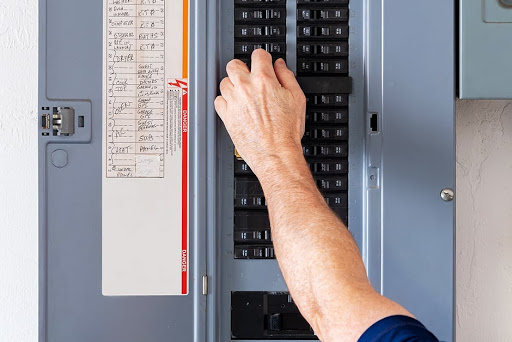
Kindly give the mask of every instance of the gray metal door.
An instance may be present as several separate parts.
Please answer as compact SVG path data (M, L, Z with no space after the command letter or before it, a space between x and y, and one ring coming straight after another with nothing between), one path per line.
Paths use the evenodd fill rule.
M206 299L202 294L202 276L206 274L205 261L204 234L198 234L199 225L204 224L204 205L196 200L190 202L190 290L187 296L158 296L108 297L102 295L102 202L102 62L103 40L103 0L40 0L39 23L39 109L40 113L39 146L40 306L40 342L86 341L123 342L203 341L204 332L204 310ZM71 107L75 110L74 134L55 136L42 126L52 125L45 120L52 120L53 107ZM191 192L201 195L204 191L202 183L198 186L203 168L200 161L193 159L191 163L193 177L190 183ZM205 3L191 2L192 25L195 25ZM191 129L191 147L195 154L203 147L195 141L198 131ZM199 61L191 69L192 79L205 70ZM194 112L198 93L193 92L190 103ZM190 44L197 44L194 35ZM193 117L191 127L198 123Z

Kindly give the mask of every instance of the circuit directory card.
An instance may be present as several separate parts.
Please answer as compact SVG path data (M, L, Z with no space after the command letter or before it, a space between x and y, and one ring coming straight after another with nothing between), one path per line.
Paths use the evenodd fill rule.
M157 0L104 0L103 103L103 149L102 188L102 293L109 296L136 295L188 295L188 133L188 0L173 1Z

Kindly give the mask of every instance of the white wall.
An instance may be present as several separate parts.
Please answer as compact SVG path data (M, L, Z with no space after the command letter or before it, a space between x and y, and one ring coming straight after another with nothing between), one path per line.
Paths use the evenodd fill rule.
M37 216L37 112L37 0L0 0L0 342L35 342L37 338Z
M502 101L459 101L457 108L457 301L457 327L458 341L463 342L491 341L496 342L512 341L512 327L510 323L512 315L512 102Z
M459 101L457 109L457 329L459 342L512 341L512 253L512 102L500 101ZM35 342L37 338L37 144L37 0L1 0L0 5L0 342Z

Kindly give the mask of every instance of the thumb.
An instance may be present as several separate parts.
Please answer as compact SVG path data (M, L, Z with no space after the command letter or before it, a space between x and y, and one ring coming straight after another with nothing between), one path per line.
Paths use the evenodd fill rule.
M227 103L225 99L221 96L217 96L214 102L215 109L217 113L223 122L224 122L226 110L227 108Z

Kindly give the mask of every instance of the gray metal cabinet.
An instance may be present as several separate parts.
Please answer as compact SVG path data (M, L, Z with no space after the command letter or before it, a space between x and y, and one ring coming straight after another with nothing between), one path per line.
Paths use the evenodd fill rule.
M213 107L219 81L225 74L224 65L235 56L235 0L194 0L189 3L189 71L189 203L188 296L159 295L107 296L102 295L102 210L103 62L103 1L40 0L39 103L41 117L39 133L40 341L124 341L228 341L233 338L232 301L234 292L286 293L287 289L275 259L249 260L235 257L234 229L236 172L233 146ZM455 7L453 2L438 0L424 2L407 0L385 1L351 1L345 22L347 29L340 41L348 43L346 54L340 58L347 68L340 77L351 78L351 90L342 90L348 102L341 105L348 115L348 155L342 158L348 165L346 196L348 226L360 248L372 284L380 292L404 305L443 341L454 341L454 203L446 194L454 189ZM296 8L308 9L308 1L289 0L281 8L286 14L285 34L281 39L288 48L281 52L299 77L303 66L298 48L305 41L297 38L297 30L303 28ZM75 121L58 127L61 134L53 135L54 118L63 123L70 114Z
M459 95L461 99L507 99L512 98L512 68L510 64L512 57L512 46L511 42L512 30L512 3L507 0L460 0L460 13L459 72Z

